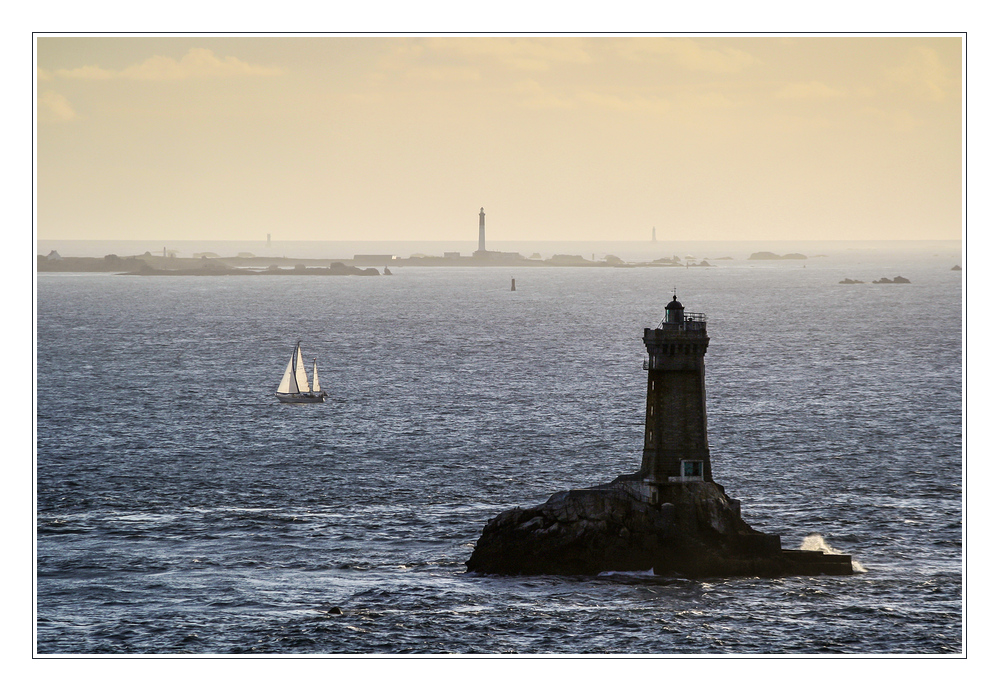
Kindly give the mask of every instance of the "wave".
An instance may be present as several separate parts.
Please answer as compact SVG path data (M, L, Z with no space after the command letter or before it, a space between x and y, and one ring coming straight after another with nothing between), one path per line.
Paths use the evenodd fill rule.
M799 549L805 550L820 551L827 554L835 554L840 555L845 553L834 548L828 544L820 533L809 533L802 541ZM867 569L856 559L852 557L852 565L854 572L862 573L866 573Z

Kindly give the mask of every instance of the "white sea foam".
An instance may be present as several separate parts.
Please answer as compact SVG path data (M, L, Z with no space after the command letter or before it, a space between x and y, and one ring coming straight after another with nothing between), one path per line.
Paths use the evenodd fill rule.
M809 533L803 540L799 549L806 550L821 551L827 554L842 554L842 552L833 548L826 542L821 534L817 533Z
M607 571L601 572L597 575L603 577L612 576L643 577L653 577L655 576L653 568L646 571Z
M799 549L806 550L822 551L827 554L843 554L843 552L834 548L827 543L821 534L817 533L809 533L802 541ZM867 569L856 559L852 559L852 565L854 572L866 573Z

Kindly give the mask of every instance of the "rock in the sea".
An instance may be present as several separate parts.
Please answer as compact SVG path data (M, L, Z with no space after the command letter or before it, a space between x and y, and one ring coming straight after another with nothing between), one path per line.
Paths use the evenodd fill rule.
M950 269L953 271L961 271L962 269L963 268L959 265L955 265Z
M468 571L498 574L534 574L593 575L608 571L653 571L657 574L691 577L733 576L778 576L790 574L852 574L851 558L781 549L780 537L755 531L742 519L739 502L727 496L722 487L713 482L678 483L662 489L656 505L641 496L642 481L634 474L597 487L558 492L542 505L505 511L488 522L468 562Z
M848 285L857 284L861 284L864 282L862 281L854 279L846 278L838 283L843 284L850 284Z

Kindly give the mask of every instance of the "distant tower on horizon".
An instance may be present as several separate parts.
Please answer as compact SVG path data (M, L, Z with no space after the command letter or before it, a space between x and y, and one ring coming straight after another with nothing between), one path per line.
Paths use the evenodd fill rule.
M269 247L271 246L271 234L268 233L267 236L267 241L266 246Z
M653 243L657 242L656 234L656 230L655 227L653 227L652 232L652 241Z
M478 252L485 252L485 218L484 207L480 207L479 220L479 229Z

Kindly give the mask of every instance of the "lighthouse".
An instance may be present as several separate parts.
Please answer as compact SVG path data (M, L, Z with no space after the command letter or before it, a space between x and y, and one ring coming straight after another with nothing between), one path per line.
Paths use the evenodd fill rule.
M649 571L657 575L676 574L687 578L756 576L770 578L797 575L848 575L854 573L851 556L806 549L782 549L780 536L756 531L742 519L740 504L712 480L707 439L704 356L709 342L705 315L687 312L674 294L658 327L645 329L643 339L649 354L644 366L648 373L645 437L641 472L623 475L604 485L558 492L544 503L527 509L519 507L501 513L487 523L466 566L471 572L506 574L597 574L610 571Z
M479 229L478 252L485 252L485 218L484 207L480 207L479 220Z
M641 475L645 482L655 485L712 480L707 434L704 357L709 341L704 313L687 313L674 294L673 299L665 308L665 316L657 328L645 328L643 340L649 355L644 365L648 372L645 436Z

